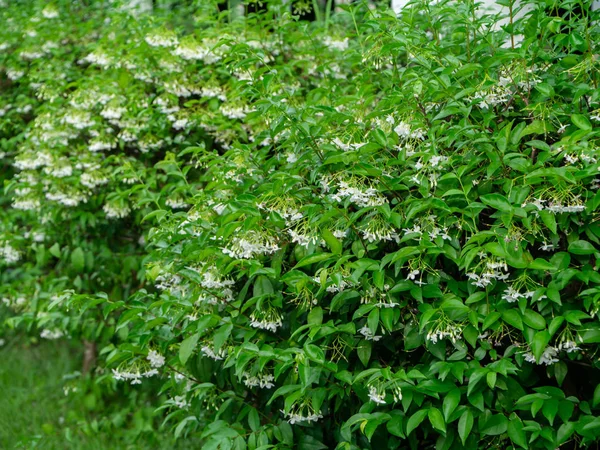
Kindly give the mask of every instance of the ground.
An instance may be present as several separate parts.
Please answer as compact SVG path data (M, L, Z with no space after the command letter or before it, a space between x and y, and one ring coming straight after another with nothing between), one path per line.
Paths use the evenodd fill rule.
M62 450L147 449L199 448L191 441L179 441L176 446L171 440L172 433L169 429L159 433L158 442L152 430L151 408L142 408L134 413L124 411L123 416L129 416L128 424L103 431L102 420L106 418L94 412L103 410L107 405L97 405L98 400L93 394L65 393L64 388L69 378L81 368L82 348L65 341L60 342L48 341L33 343L24 337L9 337L0 349L0 449L58 449ZM159 440L164 435L164 441ZM111 420L117 416L113 414Z

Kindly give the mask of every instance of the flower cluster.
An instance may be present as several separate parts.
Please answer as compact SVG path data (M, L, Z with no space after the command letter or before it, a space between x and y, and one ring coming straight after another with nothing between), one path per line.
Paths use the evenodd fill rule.
M274 376L270 374L264 374L260 373L255 376L253 376L247 373L243 373L244 379L243 384L250 388L255 387L259 387L265 389L270 389L275 386L274 381Z

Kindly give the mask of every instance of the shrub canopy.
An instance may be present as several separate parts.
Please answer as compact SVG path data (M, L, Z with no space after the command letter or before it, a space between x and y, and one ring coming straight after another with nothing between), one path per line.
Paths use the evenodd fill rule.
M0 201L13 206L0 220L0 260L3 302L14 311L9 323L54 339L64 335L98 342L101 363L92 376L103 389L160 393L156 407L176 436L201 436L204 449L536 448L552 450L568 442L586 447L600 436L598 365L600 277L596 268L600 257L598 131L599 113L598 13L585 4L568 1L521 1L525 13L499 29L496 17L478 13L470 2L415 2L398 17L388 10L355 4L313 23L298 22L276 1L262 14L241 17L206 6L187 16L165 12L139 16L95 2L86 7L68 2L26 8L11 5L0 11L7 26L0 30L0 94L7 104L0 111L6 197Z

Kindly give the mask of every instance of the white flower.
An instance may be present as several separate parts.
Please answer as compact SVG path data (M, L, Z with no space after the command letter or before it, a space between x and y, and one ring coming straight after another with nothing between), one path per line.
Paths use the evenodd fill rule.
M540 359L539 364L536 360L535 356L530 352L525 353L524 357L527 362L534 363L541 365L550 365L555 363L559 361L556 357L558 353L557 349L548 345L544 351Z
M12 264L18 262L21 257L21 253L14 248L8 243L6 242L2 245L0 245L0 258L3 258L7 264Z
M503 296L502 294L502 299L506 300L507 302L512 303L516 302L521 298L522 298L526 297L511 286L509 286L504 292Z
M377 336L372 333L368 326L364 325L359 331L360 334L362 334L365 340L379 341L382 337L383 336Z
M402 138L406 138L410 137L411 132L411 128L409 124L404 122L400 122L394 129L395 132Z
M189 123L189 119L184 117L185 118L181 118L174 121L172 125L174 129L179 130L184 129Z
M574 341L567 340L562 342L558 345L558 350L563 350L569 353L581 350Z
M184 394L180 396L176 396L171 399L173 405L181 409L187 408L189 405Z
M238 259L252 259L257 255L274 254L279 248L270 238L261 235L253 231L248 233L242 238L238 237L234 237L230 246L222 249L223 253L227 254L233 258Z
M408 228L406 229L401 230L404 231L404 237L411 234L416 234L420 236L422 236L423 232L421 229L422 228L418 225L413 225L415 226L411 229Z
M206 345L201 348L201 352L206 356L214 360L223 360L227 355L227 351L223 348L222 348L217 352L215 352L214 348L212 348L207 345Z
M358 187L352 187L346 182L340 181L338 185L338 191L334 194L331 197L333 201L340 202L347 198L353 203L360 207L379 206L388 203L387 198L380 194L378 190L372 187L369 187L365 189L361 189Z
M345 238L348 234L348 230L334 230L332 233L336 238L341 239Z
M184 201L180 199L174 198L170 198L165 201L165 204L173 209L183 209L188 207L189 205Z
M269 331L276 332L278 328L282 326L282 318L278 311L272 308L265 311L261 310L257 310L252 313L250 317L251 320L250 325L252 327L262 329Z
M422 140L425 138L425 131L422 129L412 129L410 124L402 121L394 128L394 132L402 139L410 139L408 138Z
M25 72L20 70L14 69L6 69L6 73L9 79L13 81L15 81L23 77L25 73Z
M166 31L162 31L164 32L159 32L154 34L150 34L145 37L145 41L150 45L154 47L170 47L174 46L178 44L178 40L176 35L172 32Z
M285 413L282 409L281 412L288 418L288 422L291 426L297 423L308 422L315 422L324 417L319 413L313 412L307 415L306 416L299 412L295 412Z
M363 143L350 143L346 144L342 142L339 138L335 138L333 141L334 144L344 151L353 151L357 150L363 146L367 144Z
M223 115L231 119L244 119L250 110L246 107L237 107L225 105L221 105L220 110Z
M121 107L117 107L107 106L107 107L103 109L100 113L100 115L106 119L110 120L113 119L120 119L125 112L127 111L126 108Z
M564 158L567 164L571 164L571 165L576 163L579 161L579 157L577 155L565 154Z
M274 381L274 376L269 374L259 374L256 376L252 376L247 373L242 374L245 378L243 382L248 387L259 387L265 389L271 389L276 385L272 382Z
M150 350L147 355L147 359L150 363L151 367L155 368L159 368L163 366L165 364L165 360L164 356L153 350Z
M58 18L59 16L59 12L56 8L51 5L47 5L42 11L42 15L46 18L49 19Z
M88 149L92 152L97 152L103 150L109 150L115 147L117 142L113 141L105 141L101 139L94 139L90 141Z
M105 213L107 218L114 219L118 219L127 217L131 213L131 208L126 205L122 205L115 203L107 203L103 206L103 210Z
M40 333L40 337L44 339L53 340L61 338L65 334L60 330L57 329L53 330L45 329Z
M69 124L78 129L84 129L89 127L93 125L94 123L89 112L76 110L71 110L64 115L62 119L63 123Z
M140 374L139 370L135 372L123 371L116 369L112 369L113 376L116 381L125 381L129 380L132 385L140 384L142 383L141 379L144 377L148 378L158 374L158 372L155 368L145 372L141 373Z
M342 39L344 40L336 40L329 36L328 36L323 39L323 44L332 49L343 51L347 49L348 47L349 39L347 38Z
M386 404L385 397L385 391L381 392L378 392L377 388L374 386L370 386L369 389L369 394L368 396L370 400L377 404Z
M420 274L420 270L413 270L407 275L406 280L415 280L418 275Z

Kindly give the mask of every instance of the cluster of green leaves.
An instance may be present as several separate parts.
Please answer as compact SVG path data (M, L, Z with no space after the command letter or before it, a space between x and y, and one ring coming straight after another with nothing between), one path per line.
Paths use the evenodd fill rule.
M523 12L498 29L497 18L481 14L472 2L414 2L398 17L389 11L356 4L313 24L298 22L276 1L264 13L243 18L208 8L196 11L193 25L170 27L162 18L109 13L101 35L83 34L74 59L74 80L53 90L33 75L17 80L18 88L38 93L34 118L19 126L25 130L14 147L7 191L16 207L34 210L55 242L13 244L36 265L19 270L49 270L46 284L8 282L9 303L19 314L12 320L100 341L102 360L118 379L135 382L156 367L166 401L158 406L177 435L199 435L205 448L537 448L554 449L568 442L586 447L600 436L598 365L600 278L596 270L600 249L597 127L600 117L598 45L600 16L586 2L564 1L522 1ZM13 38L23 23L12 28L12 51L2 63L6 73L22 61L27 44ZM1 235L11 246L31 218L10 222L14 233ZM110 372L97 373L99 383L112 383ZM13 301L27 288L33 301Z
M128 220L110 220L102 208L110 194L114 203L130 194L122 180L127 175L142 179L146 167L151 167L165 156L166 151L154 146L144 158L115 138L110 143L116 150L112 156L86 150L97 132L118 133L121 126L115 124L112 130L97 108L88 115L97 126L79 129L64 120L65 114L98 105L100 95L116 97L129 105L148 95L138 83L127 90L128 79L125 74L100 72L82 59L102 43L111 41L106 36L117 29L121 42L127 42L137 30L136 20L129 20L133 11L121 7L115 2L64 2L29 1L1 4L0 15L3 25L0 36L0 182L5 188L0 197L0 317L4 325L0 331L0 341L9 340L9 328L26 329L35 340L67 337L88 342L87 369L98 356L93 353L116 339L115 318L123 301L144 282L142 261L145 256L141 218L154 208L143 209L144 202L149 203L160 197L160 176L152 177L154 197L138 194L137 209ZM127 424L138 434L151 434L161 421L134 412L156 395L153 388L142 392L120 387L99 368L94 374L97 386L82 379L78 392L96 417L69 415L70 427L88 435L103 429L106 434ZM159 8L153 15L167 24L185 25L190 17ZM64 199L75 199L77 207L47 199L48 189L65 193ZM64 302L67 297L80 302L75 310ZM107 293L90 302L87 295L99 292ZM134 116L140 111L137 106L130 114ZM172 150L180 143L168 145Z

